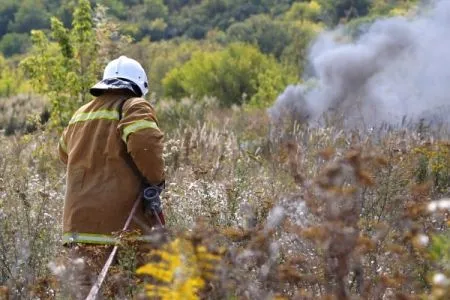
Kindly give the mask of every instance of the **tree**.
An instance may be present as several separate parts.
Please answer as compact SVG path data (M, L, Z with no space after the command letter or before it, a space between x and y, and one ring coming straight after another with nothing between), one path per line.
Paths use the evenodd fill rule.
M330 26L334 26L343 20L348 21L355 18L362 17L367 15L369 11L371 1L367 0L317 0L322 8L322 12L323 18L326 24Z
M286 12L285 17L286 20L295 21L303 21L308 20L317 21L321 11L321 7L319 3L315 1L309 2L297 2L292 5L290 9Z
M251 17L244 22L234 24L229 27L227 31L227 36L230 42L240 41L257 45L264 54L273 54L276 58L280 58L284 49L290 42L290 36L286 29L287 25L279 21L274 21L267 15L257 15Z
M23 77L22 73L16 66L9 62L0 54L0 97L9 97L27 91L27 85Z
M14 16L17 11L18 7L18 3L16 1L12 0L2 0L0 3L0 37L1 37L7 33L8 33L8 24L14 20Z
M374 16L387 15L403 15L407 13L413 6L417 4L418 0L403 1L393 0L395 1L377 0L373 0L370 9L370 15Z
M174 69L167 74L163 81L166 96L173 97L178 99L187 96L201 97L208 96L213 96L217 98L223 106L229 106L233 104L243 104L246 99L252 99L262 89L271 88L278 93L287 85L289 78L274 58L264 55L254 46L238 43L234 43L222 51L210 52L198 52L194 54L190 60L180 67ZM265 81L270 87L262 85L262 79L270 74L281 74L281 80L269 82ZM259 95L261 99L265 94L261 92ZM273 95L273 93L265 93L268 94Z
M33 88L37 92L47 96L51 103L51 116L52 124L56 126L66 126L77 106L91 99L89 89L101 74L101 67L108 58L105 54L110 53L103 49L104 40L98 38L103 35L109 39L113 36L105 31L104 22L99 21L95 24L92 10L88 0L80 0L73 16L72 29L65 28L62 22L55 17L51 18L51 37L56 43L51 42L49 38L43 31L33 30L31 34L33 47L29 56L21 62L21 66L29 77Z
M14 21L10 21L8 25L8 31L12 32L21 33L29 33L33 29L41 29L48 28L50 24L49 15L42 1L27 0L22 2L20 7L14 15Z
M30 44L30 39L28 35L29 34L19 33L8 33L1 38L0 43L0 52L4 54L7 57L17 54L25 53L28 48L29 48Z

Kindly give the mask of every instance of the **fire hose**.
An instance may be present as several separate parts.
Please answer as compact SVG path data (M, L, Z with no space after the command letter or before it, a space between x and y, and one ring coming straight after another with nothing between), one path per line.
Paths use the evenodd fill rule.
M150 186L145 189L142 193L140 193L134 204L122 230L123 231L127 230L135 213L140 201L144 198L144 207L147 211L151 211L161 227L164 227L165 222L161 207L161 203L159 195L162 190L158 187ZM95 283L92 287L86 299L87 300L95 300L97 296L101 286L105 279L108 271L113 261L118 250L118 244L116 244L113 249L109 256L98 277Z

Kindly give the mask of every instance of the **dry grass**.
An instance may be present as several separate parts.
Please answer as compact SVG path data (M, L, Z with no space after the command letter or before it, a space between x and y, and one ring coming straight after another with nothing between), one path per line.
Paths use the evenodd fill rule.
M437 131L404 129L365 133L343 131L338 128L307 128L296 126L280 131L270 126L264 112L248 111L239 108L218 111L211 99L192 104L193 98L182 104L164 102L156 104L162 127L166 129L166 148L167 190L163 198L171 239L182 237L222 257L214 276L205 278L206 284L201 293L203 299L273 299L280 297L295 299L415 299L422 295L433 295L434 299L442 299L449 288L433 284L432 276L436 273L450 275L449 261L438 249L445 249L445 241L438 245L430 239L448 235L448 212L427 210L428 202L450 196L450 155L449 132L443 129ZM55 156L56 137L49 133L38 132L26 136L1 138L0 161L0 242L1 284L7 286L12 296L28 298L36 290L50 298L58 298L58 291L54 291L47 265L59 248L60 222L64 185L58 181L64 173Z
M45 100L41 97L29 95L20 95L7 98L0 98L0 130L4 131L6 135L11 135L17 133L27 133L35 131L40 125L48 120L49 114L46 108Z

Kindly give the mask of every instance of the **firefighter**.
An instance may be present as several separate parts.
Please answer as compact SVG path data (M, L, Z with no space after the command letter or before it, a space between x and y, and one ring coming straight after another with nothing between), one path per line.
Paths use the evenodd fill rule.
M66 191L63 216L63 242L70 250L70 257L80 256L86 260L86 275L77 294L81 298L86 296L92 284L92 276L97 275L108 255L112 245L117 241L113 233L121 231L139 194L147 185L162 187L165 179L163 152L163 134L160 129L153 107L143 98L148 92L148 81L145 71L138 62L125 56L121 56L108 64L104 70L103 79L90 89L90 93L97 98L78 109L63 132L59 142L59 154L61 161L67 166ZM146 210L144 200L139 205L130 225L130 230L139 230L144 234L157 223L155 216Z

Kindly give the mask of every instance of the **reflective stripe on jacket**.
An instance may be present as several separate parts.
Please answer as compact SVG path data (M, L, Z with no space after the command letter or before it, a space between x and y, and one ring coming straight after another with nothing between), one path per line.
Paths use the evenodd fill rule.
M91 244L112 245L120 243L120 239L111 235L98 234L86 233L73 233L67 232L63 234L63 244L78 243ZM136 237L136 241L155 241L151 236L146 236L145 235Z
M79 109L73 116L69 124L65 129L59 143L60 160L67 164L67 188L66 192L63 219L63 231L79 237L83 234L82 242L97 243L98 239L91 241L93 236L105 236L105 244L111 238L110 234L121 230L142 187L144 180L150 184L160 184L164 179L163 140L163 134L158 127L158 123L153 108L144 98L131 98L125 101L122 111L122 119L119 120L119 107L127 96L121 93L113 92L99 97ZM139 228L144 234L146 230L157 222L145 214L141 203L130 226L131 230Z

